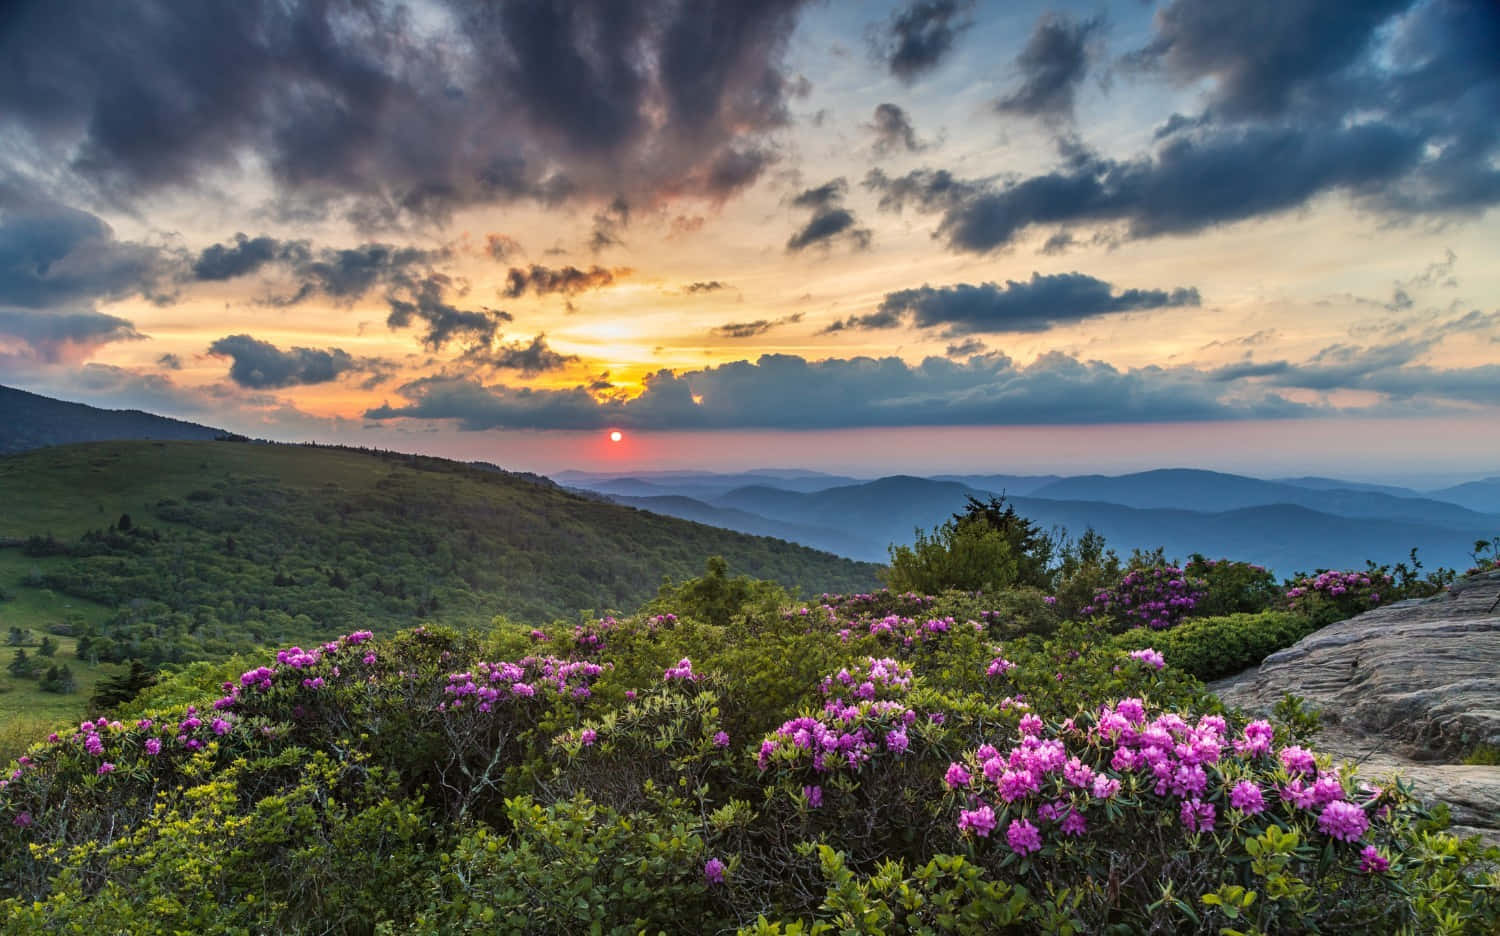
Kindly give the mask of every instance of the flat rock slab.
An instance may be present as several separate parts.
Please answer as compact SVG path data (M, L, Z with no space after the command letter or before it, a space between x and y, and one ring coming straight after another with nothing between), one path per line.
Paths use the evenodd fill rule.
M1398 772L1413 782L1420 796L1449 803L1455 825L1500 845L1500 767L1457 764L1462 752L1480 743L1500 746L1500 571L1461 580L1440 597L1389 605L1331 625L1266 658L1260 666L1208 686L1228 705L1265 714L1289 691L1321 711L1325 727L1315 747L1362 764L1362 774L1374 777Z

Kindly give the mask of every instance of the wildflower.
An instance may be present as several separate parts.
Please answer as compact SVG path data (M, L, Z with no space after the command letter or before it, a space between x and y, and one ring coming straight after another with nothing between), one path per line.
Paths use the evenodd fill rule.
M887 733L886 740L887 748L893 752L899 754L905 752L909 745L909 739L904 730L893 730Z
M1264 810L1264 802L1263 793L1257 785L1249 780L1240 780L1231 790L1229 799L1231 807L1249 815L1256 815Z
M1093 797L1103 800L1109 799L1118 793L1121 787L1120 780L1107 777L1106 775L1095 776L1092 786Z
M946 785L951 789L956 789L967 786L971 779L971 773L958 763L950 763L944 778Z
M111 773L116 769L116 765L107 761L100 764L96 771L97 775L102 776Z
M1133 651L1129 654L1132 658L1140 661L1155 670L1161 671L1165 665L1164 656L1159 652L1151 648L1146 648L1139 650Z
M1005 770L998 784L1001 798L1008 803L1024 798L1030 793L1039 792L1040 788L1039 780L1035 774L1029 770Z
M1313 773L1316 769L1315 758L1311 752L1299 746L1291 746L1282 749L1279 754L1280 761L1285 769L1290 773L1297 774L1301 773L1308 774Z
M84 745L86 752L93 756L103 756L104 750L102 741L97 734L89 734L85 740Z
M1215 809L1211 803L1205 803L1196 798L1183 800L1180 809L1180 819L1189 830L1196 832L1213 831L1216 816Z
M980 837L988 837L996 825L996 819L992 808L984 804L976 810L961 810L957 828L962 832L972 831Z
M1331 837L1346 842L1352 842L1361 837L1368 827L1369 823L1367 818L1359 807L1345 801L1334 801L1325 806L1318 820L1319 829Z
M1028 713L1020 719L1018 727L1020 734L1024 736L1033 736L1039 734L1044 726L1042 719L1034 714Z
M724 882L726 866L719 858L711 858L704 864L704 875L708 883L716 885Z
M1380 873L1389 869L1389 860L1382 855L1374 845L1367 845L1361 852L1361 871L1365 873Z
M693 672L691 662L689 658L684 657L674 666L664 671L663 680L669 682L675 680L689 682L697 681L701 677Z
M730 744L730 739L728 733L721 730L714 735L712 741L715 747L724 748Z
M1002 675L1015 668L1015 664L1001 657L995 657L988 666L986 672L988 677L994 677Z
M1014 852L1023 855L1040 850L1042 846L1039 829L1024 819L1016 819L1011 822L1007 828L1006 833L1007 842Z
M1081 812L1073 810L1065 817L1060 826L1060 830L1063 834L1075 837L1083 835L1087 830L1087 821Z
M597 733L595 729L587 728L582 731L580 735L580 741L583 746L587 747L593 745L597 739Z
M154 757L160 753L162 743L160 739L156 738L148 738L144 744L144 748L147 754Z
M216 736L221 736L227 733L231 730L231 724L227 720L221 719L215 719L211 724L211 729Z
M1244 740L1235 740L1234 745L1236 752L1242 755L1254 757L1262 756L1269 753L1274 736L1274 729L1267 720L1257 720L1249 723L1244 730Z

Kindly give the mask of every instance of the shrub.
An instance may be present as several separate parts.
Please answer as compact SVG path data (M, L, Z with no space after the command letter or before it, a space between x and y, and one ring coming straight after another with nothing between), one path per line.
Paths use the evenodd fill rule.
M1192 613L1207 594L1207 581L1191 576L1183 569L1173 565L1158 565L1131 569L1113 587L1096 593L1093 603L1082 608L1083 615L1106 614L1119 628L1140 625L1159 630L1170 628Z
M1193 610L1194 615L1216 616L1243 613L1258 613L1278 605L1282 596L1282 591L1275 577L1262 566L1224 559L1208 559L1201 554L1194 554L1184 568L1184 572L1188 577L1202 581L1204 593Z
M1189 619L1168 631L1152 631L1146 628L1136 628L1114 637L1113 645L1126 650L1153 647L1166 655L1173 665L1204 681L1219 679L1259 664L1270 654L1289 646L1318 629L1317 622L1306 616L1283 611L1269 611L1256 614L1241 614Z

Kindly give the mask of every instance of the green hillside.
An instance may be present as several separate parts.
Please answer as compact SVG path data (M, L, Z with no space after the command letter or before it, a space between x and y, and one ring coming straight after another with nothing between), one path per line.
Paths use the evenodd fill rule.
M275 642L320 639L351 628L386 630L423 621L459 625L483 624L498 614L533 624L590 611L633 610L655 594L665 575L680 580L700 573L705 555L723 555L732 570L813 593L873 587L875 567L772 539L748 536L580 497L535 476L513 474L432 458L338 449L225 442L96 442L45 449L0 459L0 589L17 597L0 605L0 623L45 630L62 622L36 619L23 595L48 591L93 610L74 628L84 661L138 658L155 663L215 657Z

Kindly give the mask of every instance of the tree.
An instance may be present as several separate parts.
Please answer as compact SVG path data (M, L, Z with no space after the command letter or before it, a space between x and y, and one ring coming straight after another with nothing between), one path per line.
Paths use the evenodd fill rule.
M54 656L57 648L56 642L49 636L44 635L38 648L38 652L41 656L48 657Z
M156 683L157 677L140 659L132 659L127 673L100 681L93 696L89 700L91 711L107 711L129 702L147 688Z
M116 529L121 532L127 532L132 529L133 523L128 513L122 513L116 524Z
M981 518L964 516L946 521L929 535L920 529L915 530L915 542L910 546L891 545L889 549L891 560L889 569L883 574L891 590L933 594L949 588L970 591L997 591L1017 584L1019 564L1012 542L1004 533Z
M35 661L29 657L24 649L17 649L7 668L12 675L21 678L31 678L35 672Z
M1016 561L1015 584L1047 589L1052 585L1052 564L1058 545L1057 540L1031 521L1019 514L1012 505L1007 504L1003 496L991 496L987 502L968 495L965 510L952 516L955 522L979 522L1000 533L1009 544Z

